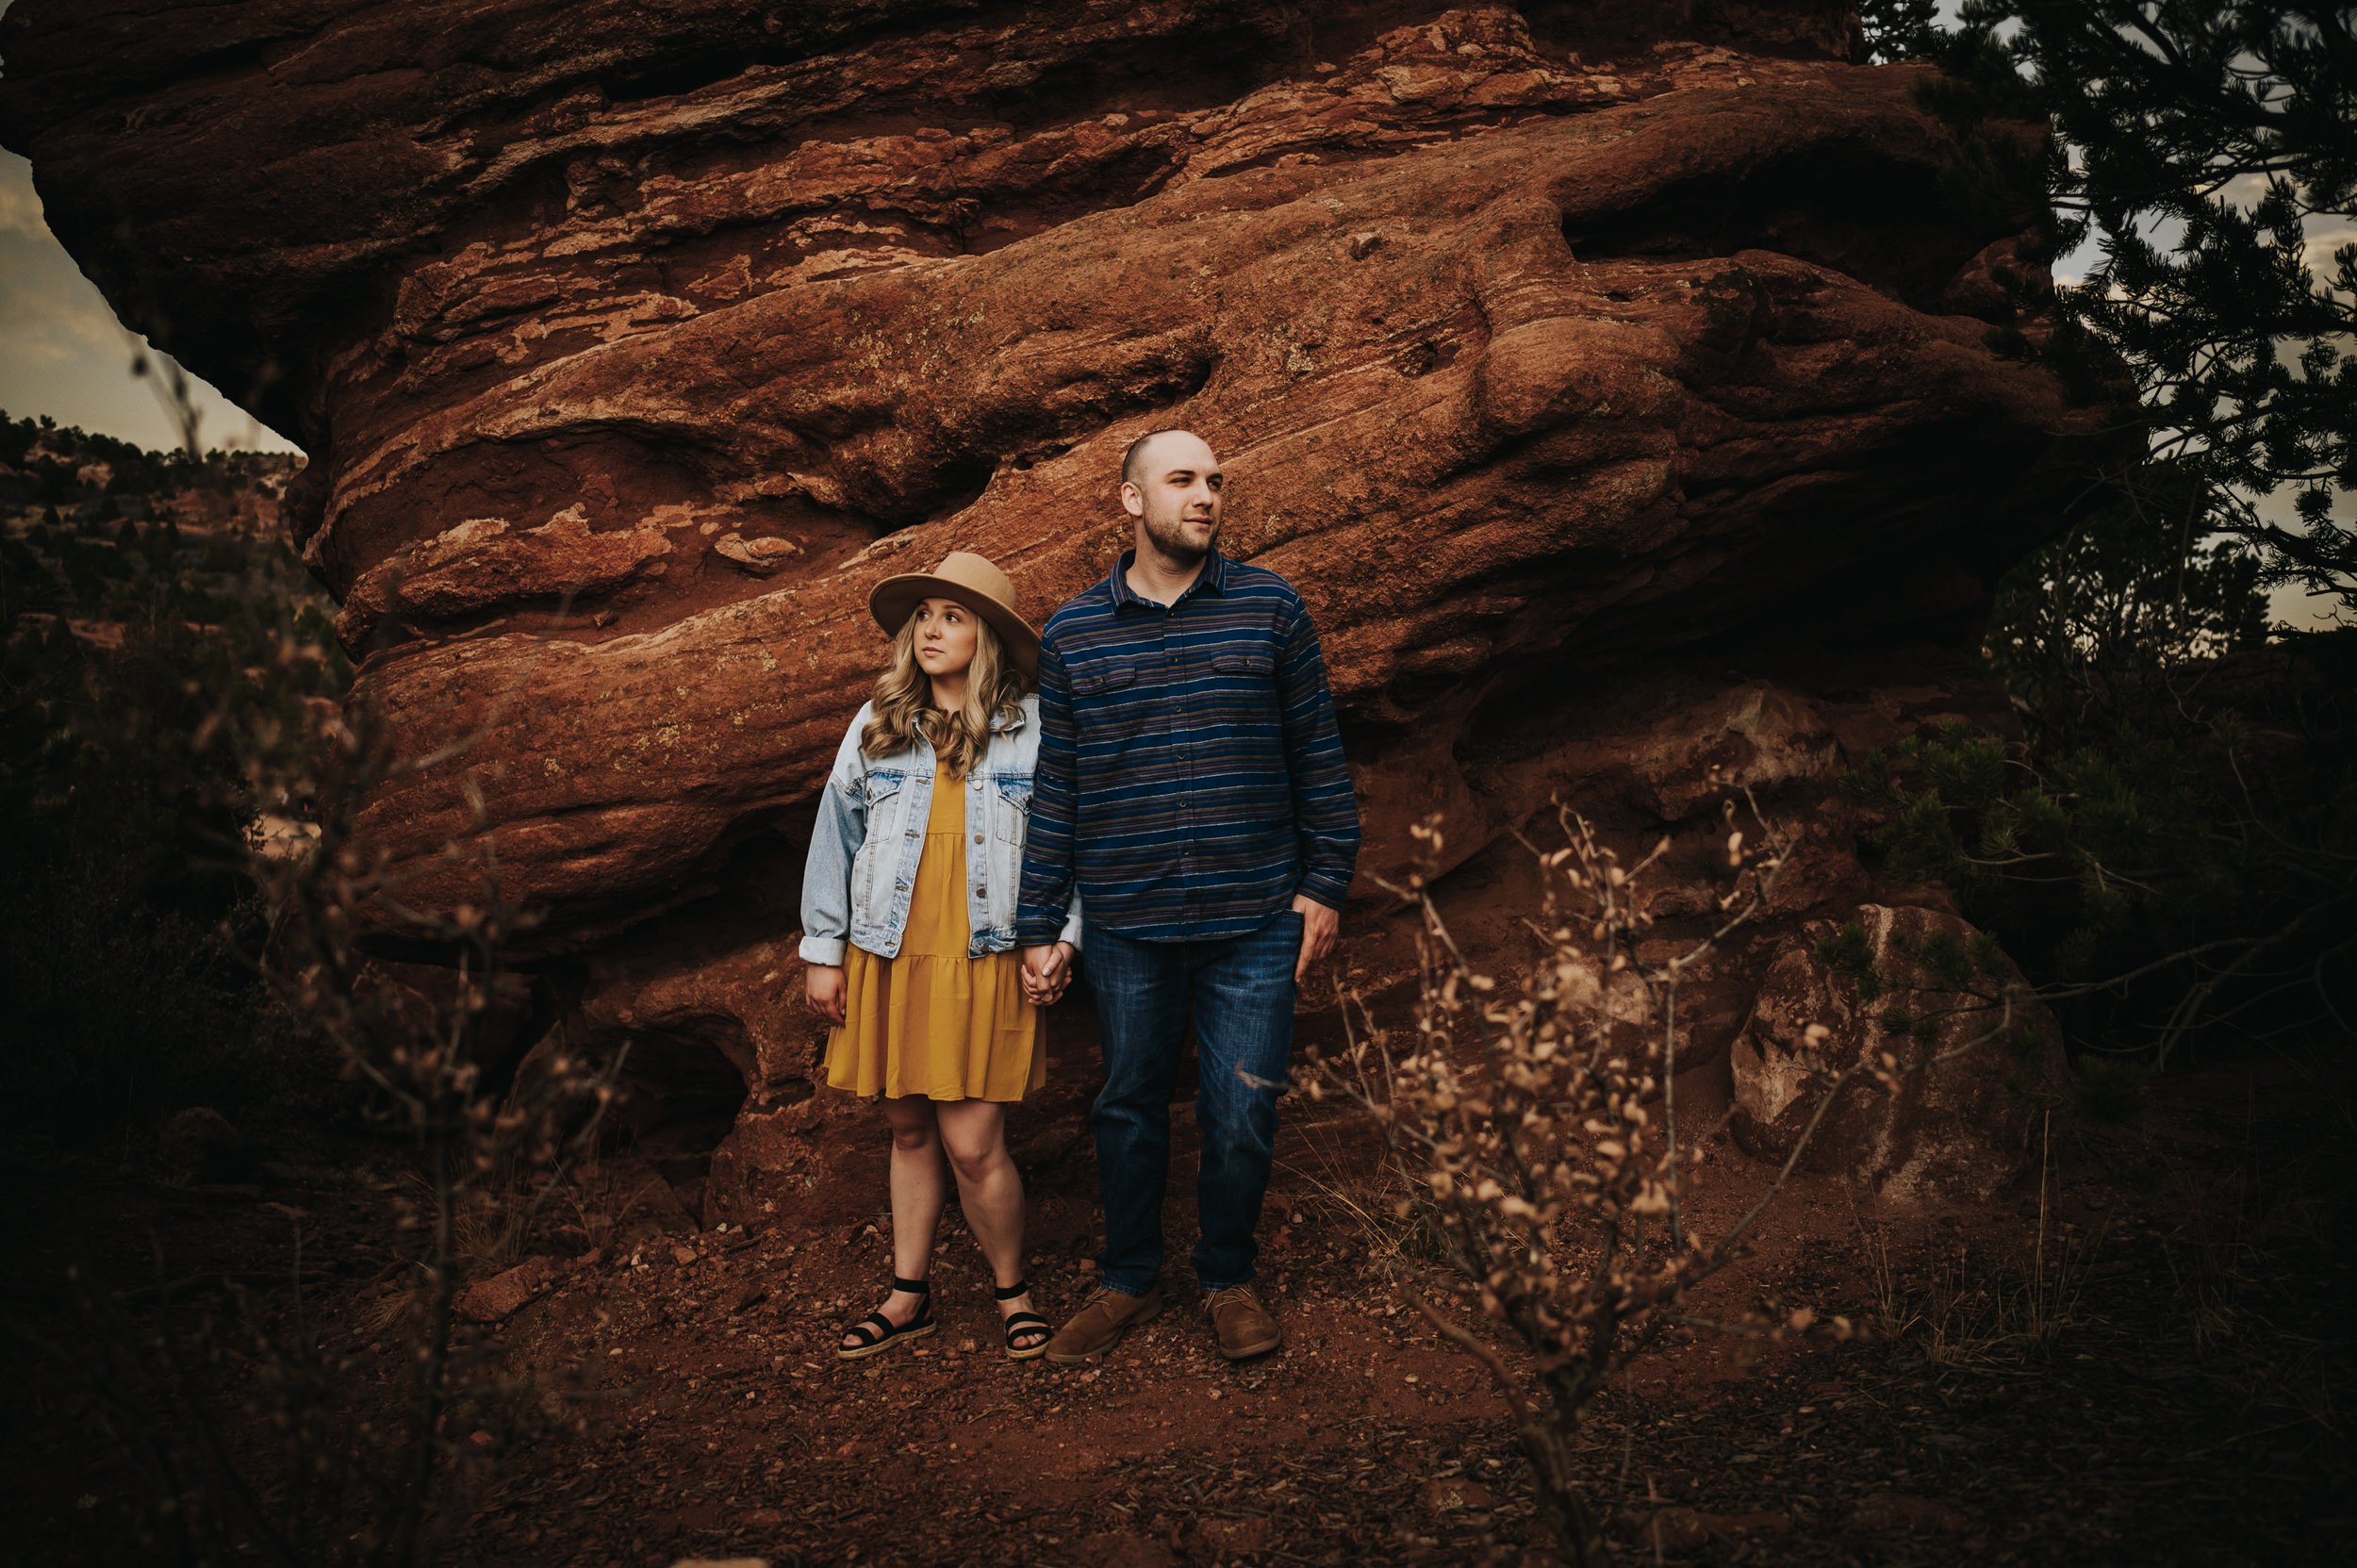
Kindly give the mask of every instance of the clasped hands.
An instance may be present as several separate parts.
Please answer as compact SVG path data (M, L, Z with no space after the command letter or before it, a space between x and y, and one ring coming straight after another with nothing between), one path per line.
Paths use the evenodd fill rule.
M1061 999L1071 982L1073 972L1071 961L1076 949L1070 942L1063 941L1024 949L1020 980L1027 1000L1043 1007ZM804 973L806 1004L816 1015L838 1026L846 1021L847 978L845 969L838 966L806 965Z
M1047 1006L1060 999L1071 982L1073 973L1072 961L1076 949L1068 940L1024 948L1022 959L1022 983L1026 999L1036 1006Z
M1026 999L1036 1006L1047 1006L1061 999L1072 982L1075 946L1066 940L1027 948L1022 950L1021 982ZM1333 949L1339 922L1338 911L1305 896L1297 896L1292 906L1304 916L1304 933L1296 963L1295 983L1305 982L1310 966ZM839 966L810 966L806 969L806 1001L813 1012L837 1025L844 1021L845 971Z

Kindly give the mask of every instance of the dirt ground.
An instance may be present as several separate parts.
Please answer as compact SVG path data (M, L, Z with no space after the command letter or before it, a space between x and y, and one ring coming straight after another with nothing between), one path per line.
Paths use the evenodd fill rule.
M873 1304L889 1265L881 1225L882 1143L828 1180L834 1200L768 1226L704 1232L648 1207L496 1325L470 1329L500 1372L563 1394L564 1423L536 1435L467 1434L472 1479L441 1543L445 1561L665 1567L686 1558L762 1558L772 1563L1549 1563L1505 1408L1482 1373L1399 1301L1395 1280L1426 1266L1388 1213L1372 1147L1344 1113L1292 1106L1264 1230L1263 1283L1291 1337L1278 1355L1229 1366L1184 1296L1098 1367L1073 1371L1002 1358L981 1263L952 1213L934 1273L941 1333L858 1364L832 1357L836 1331ZM2351 1537L2350 1121L2349 1087L2273 1058L2166 1079L2124 1123L2053 1117L2043 1225L2037 1183L1978 1212L1886 1214L1830 1178L1788 1189L1751 1262L1713 1284L1719 1307L1803 1303L1867 1324L1865 1338L1768 1345L1707 1335L1640 1362L1591 1417L1591 1494L1625 1562L2273 1564L2343 1560ZM189 1300L226 1275L288 1314L299 1240L304 1311L325 1353L390 1402L400 1356L387 1302L403 1257L390 1217L407 1174L398 1148L313 1136L247 1181L201 1187L160 1182L139 1151L15 1150L1 1201L18 1258L7 1316L48 1345L73 1342L63 1269L80 1257L140 1323L155 1322L159 1277ZM11 1334L4 1371L16 1394L0 1444L11 1520L0 1554L27 1563L94 1560L138 1478L91 1433L87 1391L65 1365ZM1078 1302L1093 1241L1094 1171L1086 1142L1068 1140L1030 1176L1036 1285L1051 1317ZM1694 1213L1706 1228L1759 1189L1765 1171L1717 1145ZM1173 1256L1191 1242L1191 1165L1173 1170Z

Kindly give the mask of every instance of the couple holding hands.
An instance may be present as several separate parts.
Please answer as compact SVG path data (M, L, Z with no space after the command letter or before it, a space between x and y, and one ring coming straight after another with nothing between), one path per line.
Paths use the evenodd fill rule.
M832 1024L825 1056L829 1085L879 1099L891 1129L892 1294L841 1337L840 1357L861 1359L932 1330L928 1271L949 1178L993 1273L1010 1358L1080 1364L1159 1313L1169 1102L1190 1022L1200 1054L1197 1283L1221 1353L1237 1360L1276 1349L1283 1330L1250 1288L1298 982L1333 943L1359 842L1358 818L1318 642L1302 599L1278 574L1219 554L1222 475L1209 445L1183 430L1144 436L1124 454L1120 495L1133 520L1134 549L1033 632L1002 571L981 555L952 553L934 572L886 579L869 603L893 642L889 665L844 738L824 790L804 875L802 947L809 1005ZM1096 1292L1059 1329L1034 1311L1022 1272L1023 1186L1004 1143L1005 1107L1045 1081L1039 1008L1063 995L1083 950L1098 1005L1105 1082L1091 1110L1105 1230Z

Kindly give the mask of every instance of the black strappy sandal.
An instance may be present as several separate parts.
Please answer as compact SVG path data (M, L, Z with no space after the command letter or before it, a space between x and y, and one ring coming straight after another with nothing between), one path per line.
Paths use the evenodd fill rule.
M1040 1314L1030 1312L1017 1312L1004 1316L1003 1325L1007 1357L1015 1361L1034 1359L1044 1354L1053 1333L1052 1325ZM992 1291L994 1299L999 1301L1011 1300L1028 1294L1030 1288L1026 1280L1015 1285ZM1019 1346L1014 1343L1018 1335L1036 1333L1042 1336L1034 1345Z
M938 1327L930 1312L930 1280L910 1280L895 1277L892 1281L894 1290L916 1295L921 1298L915 1313L906 1325L896 1326L879 1311L871 1312L846 1329L845 1333L863 1337L857 1345L837 1345L838 1360L856 1361L878 1353L898 1341L928 1335Z

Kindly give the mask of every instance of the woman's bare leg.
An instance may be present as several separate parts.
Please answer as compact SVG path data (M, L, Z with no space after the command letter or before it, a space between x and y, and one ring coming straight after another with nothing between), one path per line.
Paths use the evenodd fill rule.
M881 1102L893 1136L889 1173L889 1186L893 1221L894 1269L898 1278L920 1280L929 1278L930 1263L948 1193L943 1167L943 1153L933 1102L925 1097L887 1098ZM923 1297L914 1293L893 1290L878 1311L898 1328L915 1317ZM842 1342L845 1348L857 1347L859 1339L847 1331Z
M970 1099L942 1103L935 1108L940 1137L958 1184L962 1212L991 1268L995 1286L1002 1288L1023 1281L1023 1193L1020 1176L1004 1144L1005 1104ZM1029 1295L997 1302L1002 1316L1032 1310ZM1025 1329L1017 1349L1046 1341L1047 1329Z

